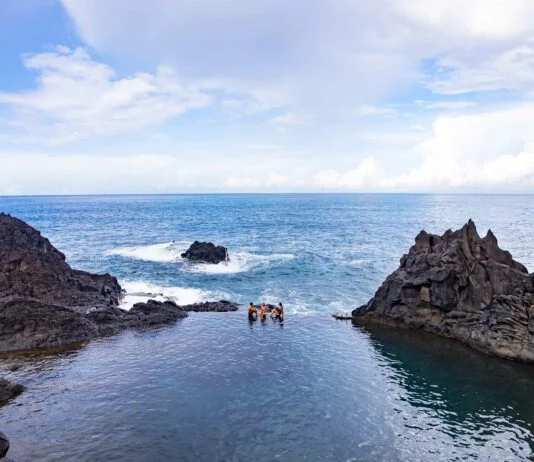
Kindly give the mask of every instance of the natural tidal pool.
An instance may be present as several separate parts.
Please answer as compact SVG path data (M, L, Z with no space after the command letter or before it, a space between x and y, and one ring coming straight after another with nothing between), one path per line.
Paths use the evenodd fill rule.
M0 411L1 428L12 440L10 455L15 461L97 460L152 461L169 460L200 461L298 460L325 461L526 460L532 455L534 412L534 368L485 356L452 341L410 331L385 329L368 330L321 315L289 315L283 325L275 321L248 323L243 313L197 313L171 327L145 332L130 331L64 352L6 356L0 360L0 367L15 364L21 367L7 376L28 386L28 390Z
M533 458L534 367L483 356L458 343L415 332L375 329L371 332L331 318L330 313L348 311L368 301L422 229L441 235L448 228L458 229L472 217L482 236L491 227L502 246L532 271L534 264L534 195L371 195L331 194L235 195L0 197L0 211L13 214L40 230L65 256L74 268L114 274L127 292L126 305L147 297L146 292L183 304L223 298L243 304L283 301L287 312L284 326L271 322L249 326L244 310L233 313L198 313L168 328L142 332L129 331L70 351L0 359L0 375L26 385L28 390L0 411L0 428L11 440L10 456L16 461L224 461L446 461L455 460L512 461ZM212 266L187 264L179 255L197 238L229 247L230 263ZM12 363L22 366L17 371L4 373Z

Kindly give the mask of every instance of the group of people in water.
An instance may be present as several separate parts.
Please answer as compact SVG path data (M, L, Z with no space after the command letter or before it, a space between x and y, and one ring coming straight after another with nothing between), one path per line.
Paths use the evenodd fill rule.
M268 312L272 319L276 319L283 320L284 312L284 306L280 301L279 306L269 307L263 302L259 310L251 301L248 310L248 317L251 322L259 318L262 321L266 320Z

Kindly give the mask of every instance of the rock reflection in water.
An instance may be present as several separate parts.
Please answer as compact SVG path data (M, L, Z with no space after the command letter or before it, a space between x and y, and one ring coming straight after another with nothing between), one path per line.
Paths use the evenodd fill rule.
M389 376L390 400L395 412L390 420L396 432L396 444L402 458L412 460L426 460L431 453L433 460L524 460L532 457L534 446L532 427L534 420L534 397L531 390L534 380L534 367L483 355L453 340L445 339L423 332L379 326L368 327L364 330L371 335L372 345L381 356L387 359L390 371Z

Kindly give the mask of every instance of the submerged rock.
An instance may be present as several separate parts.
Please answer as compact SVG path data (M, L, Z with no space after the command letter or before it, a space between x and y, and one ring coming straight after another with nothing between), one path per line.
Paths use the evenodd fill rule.
M0 378L0 406L3 405L23 392L25 389L23 385L13 383L5 379Z
M401 258L399 268L387 278L370 301L352 312L353 320L358 323L375 322L396 326L420 329L459 340L480 351L509 359L534 363L534 275L529 275L525 267L513 259L510 253L499 248L496 237L490 230L484 238L479 237L474 223L470 220L463 228L454 232L448 230L441 237L421 231L408 253Z
M220 246L216 246L210 242L203 242L195 241L186 252L181 254L182 257L191 261L215 264L228 260L228 255L227 248Z
M3 459L7 454L9 450L10 444L8 439L4 433L0 432L0 459Z

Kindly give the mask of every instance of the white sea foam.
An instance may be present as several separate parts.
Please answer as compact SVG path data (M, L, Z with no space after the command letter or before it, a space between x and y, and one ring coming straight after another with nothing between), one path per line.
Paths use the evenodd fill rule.
M181 254L187 250L189 242L171 242L169 243L164 243L141 246L123 247L112 249L105 253L108 255L114 255L141 260L165 263L175 262L180 264L180 270L187 272L211 274L232 274L245 272L262 270L281 262L290 260L296 257L292 254L260 254L242 251L230 252L230 257L229 261L216 264L192 263L181 258Z
M171 300L182 305L195 303L211 299L226 298L221 294L213 294L209 292L194 288L174 287L165 287L156 285L142 281L134 281L130 282L121 282L122 287L127 292L121 301L120 307L128 310L136 303L141 302L145 302L149 299L153 299L159 301Z
M252 271L256 271L267 268L273 265L281 262L290 260L296 257L292 254L277 254L263 255L246 252L232 252L229 261L220 263L216 265L211 264L195 263L188 263L184 265L183 270L188 272L192 272L210 274L232 274Z
M106 252L107 255L116 255L124 257L147 261L162 262L173 262L181 259L181 255L187 248L189 244L182 242L170 242L168 243L164 243L140 246L122 247L112 249Z

